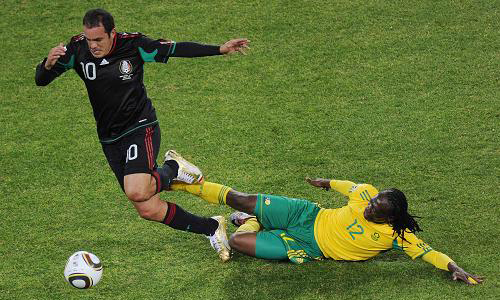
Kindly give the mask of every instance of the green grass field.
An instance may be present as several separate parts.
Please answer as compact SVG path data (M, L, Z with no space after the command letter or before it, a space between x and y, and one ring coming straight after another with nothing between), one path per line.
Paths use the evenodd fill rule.
M500 60L499 1L192 1L135 1L128 4L121 1L5 1L0 15L2 66L0 70L0 195L0 299L414 299L498 299L500 293L498 208L500 107L499 80ZM167 65L147 64L145 84L156 108L162 129L162 152L174 148L202 168L208 179L251 193L262 192L309 199L328 207L340 207L346 202L338 194L312 188L303 181L306 176L343 179L371 183L380 188L398 187L407 194L411 213L422 216L420 237L434 248L447 254L466 270L487 277L484 285L471 287L450 280L449 274L419 260L413 262L404 253L390 252L363 263L324 261L297 266L287 263L258 260L236 254L233 260L222 265L204 237L182 232L140 219L118 186L98 143L91 109L83 83L72 70L43 89L34 85L35 66L46 56L50 48L80 32L84 11L101 6L114 14L118 31L140 31L152 37L218 44L240 36L252 40L250 55L191 59L173 58ZM62 275L67 257L81 248L94 253L104 262L103 280L93 289L82 291L68 286ZM210 205L190 195L171 192L161 196L198 215L230 215L230 208Z

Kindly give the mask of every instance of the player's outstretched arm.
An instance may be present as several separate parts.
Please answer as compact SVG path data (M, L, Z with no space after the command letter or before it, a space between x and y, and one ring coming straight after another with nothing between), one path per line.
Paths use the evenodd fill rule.
M409 242L408 246L404 247L404 251L412 258L420 257L424 261L433 265L438 268L452 273L452 279L456 281L461 281L469 285L479 284L483 282L483 278L477 275L473 275L465 271L461 268L449 257L444 253L434 250L424 242L416 237L413 233L406 233L404 237ZM398 246L402 247L402 241L398 237Z
M172 57L186 57L190 58L195 57L201 57L234 53L235 52L239 52L245 54L244 50L249 48L248 45L249 41L246 39L234 39L227 42L220 46L218 45L209 45L192 42L181 42L177 43L173 51L170 55Z
M471 274L465 271L461 268L454 262L450 262L449 264L448 262L448 269L452 274L452 279L457 281L459 280L464 282L469 285L473 285L482 283L485 279L481 276Z

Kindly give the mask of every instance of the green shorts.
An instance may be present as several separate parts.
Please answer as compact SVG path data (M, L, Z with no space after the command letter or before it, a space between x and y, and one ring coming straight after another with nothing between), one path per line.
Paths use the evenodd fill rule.
M274 259L283 260L288 259L295 263L300 263L322 258L322 253L314 238L314 223L320 208L317 204L301 199L296 199L273 195L259 194L254 212L259 222L263 225L263 230L257 233L256 246L256 257L266 259Z

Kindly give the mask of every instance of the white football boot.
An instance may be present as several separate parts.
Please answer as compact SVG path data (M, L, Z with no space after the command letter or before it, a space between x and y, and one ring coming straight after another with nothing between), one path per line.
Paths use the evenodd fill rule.
M230 215L230 219L231 223L237 227L238 227L244 224L246 220L250 218L254 218L255 216L248 214L244 212L239 211L235 211Z
M213 235L207 237L210 241L212 247L218 254L220 259L224 262L228 261L231 257L231 249L228 242L226 230L226 222L224 216L215 216L211 218L216 220L219 224L217 229Z
M173 181L179 181L190 184L199 184L203 182L203 175L200 169L196 166L185 159L174 150L170 150L166 152L164 162L170 160L174 160L178 163L179 167L177 177Z

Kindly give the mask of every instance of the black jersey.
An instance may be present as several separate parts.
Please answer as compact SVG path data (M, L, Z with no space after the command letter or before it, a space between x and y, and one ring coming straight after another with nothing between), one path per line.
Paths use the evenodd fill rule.
M36 81L38 85L45 85L69 69L74 69L84 82L86 86L96 122L99 139L103 143L111 143L136 129L153 124L157 122L155 111L151 101L148 97L143 82L144 62L161 62L166 63L171 56L181 56L188 57L214 55L220 54L218 46L211 46L192 43L179 43L183 51L176 50L177 43L173 41L160 39L155 41L140 33L116 33L110 53L103 58L95 58L89 50L88 44L83 34L74 36L66 47L66 52L49 71L44 68L45 59L37 68Z

